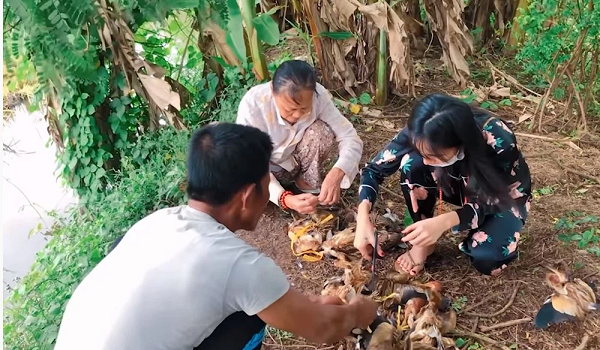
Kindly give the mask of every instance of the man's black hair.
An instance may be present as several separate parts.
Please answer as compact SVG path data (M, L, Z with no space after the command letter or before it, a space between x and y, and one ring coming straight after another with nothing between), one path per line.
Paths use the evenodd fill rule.
M276 94L283 92L288 93L292 99L296 100L298 93L303 90L310 90L316 92L317 75L313 67L306 62L301 60L289 60L282 63L276 70L273 76L272 83L273 89Z
M249 184L256 184L259 191L266 190L261 188L261 180L269 171L269 164L273 146L269 135L254 127L229 123L218 123L205 126L194 133L191 139L188 157L188 183L187 192L189 198L206 203L213 206L220 206L231 200L236 193Z

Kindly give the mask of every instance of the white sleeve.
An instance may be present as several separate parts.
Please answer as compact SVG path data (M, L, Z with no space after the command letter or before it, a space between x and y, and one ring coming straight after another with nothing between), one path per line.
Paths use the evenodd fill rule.
M278 300L288 291L290 286L286 276L281 269L272 259L249 246L242 251L233 264L229 276L226 292L225 299L231 308L235 310L242 311L251 316L259 313Z
M275 177L271 172L270 175L270 182L268 187L270 196L270 201L278 206L279 206L279 198L281 195L285 190L278 180Z
M251 122L252 117L251 119L252 108L250 107L249 96L248 98L248 93L246 93L240 102L239 107L238 105L238 110L236 122L238 124L248 125L252 125Z
M358 173L358 168L362 154L363 144L351 122L343 116L334 104L329 95L328 91L320 85L317 86L319 100L320 100L317 112L317 118L319 118L329 125L335 135L339 150L339 157L334 166L344 171L345 175L340 186L343 188L349 188L354 179Z

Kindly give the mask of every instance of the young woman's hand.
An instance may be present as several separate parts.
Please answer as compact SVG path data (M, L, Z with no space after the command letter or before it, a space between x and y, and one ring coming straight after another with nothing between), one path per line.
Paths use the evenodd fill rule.
M422 247L430 246L436 243L437 241L445 231L458 224L458 215L454 212L443 214L435 217L418 221L404 229L402 233L407 235L401 240L410 243L414 246L424 246Z
M371 260L374 249L375 241L375 229L369 217L370 203L366 201L359 205L358 211L356 232L355 236L354 245L361 253L364 258ZM379 256L383 256L383 252L379 244L376 248Z
M342 180L344 176L344 173L341 169L334 167L329 172L324 179L322 184L320 193L318 197L319 202L323 205L330 205L334 204L338 202L340 198L340 191L341 193L340 185Z
M291 209L296 211L301 214L311 214L316 211L316 207L319 202L318 197L312 194L306 193L297 195L289 196L285 197L285 204Z

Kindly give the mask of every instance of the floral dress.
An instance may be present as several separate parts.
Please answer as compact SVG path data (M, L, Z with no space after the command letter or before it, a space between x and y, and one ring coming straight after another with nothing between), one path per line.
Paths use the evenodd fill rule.
M495 275L500 272L518 255L517 248L520 237L520 233L528 214L531 201L531 179L528 166L517 146L515 135L503 121L495 117L477 116L476 120L488 144L494 151L494 163L498 165L502 176L509 185L507 189L514 201L514 205L508 210L501 210L495 205L468 194L476 192L477 184L473 179L469 179L469 174L463 173L460 160L453 165L442 169L450 180L450 186L441 193L439 189L433 167L424 165L422 156L412 148L407 128L403 129L363 170L359 195L360 202L367 200L374 204L377 197L379 186L384 179L397 171L401 172L401 187L409 211L414 221L433 217L436 201L440 196L447 202L461 207L456 210L460 220L459 226L453 228L452 232L468 231L468 235L459 245L459 249L470 258L475 268L482 273Z

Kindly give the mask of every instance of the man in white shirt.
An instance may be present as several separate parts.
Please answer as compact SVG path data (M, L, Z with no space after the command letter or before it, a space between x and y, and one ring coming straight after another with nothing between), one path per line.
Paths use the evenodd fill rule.
M275 72L272 82L259 85L250 89L241 101L238 111L237 123L256 127L270 135L274 144L274 151L271 160L270 201L286 209L292 209L304 214L314 212L318 203L329 205L336 203L340 197L340 189L349 187L358 172L358 165L361 158L363 144L353 126L339 111L333 103L329 93L324 87L316 82L316 75L313 68L304 61L292 60L282 63ZM328 169L337 154L339 155L332 168ZM283 186L294 189L287 192Z
M56 350L192 349L197 350L222 349L254 350L261 347L265 323L315 342L334 342L349 334L354 327L366 328L375 318L377 306L373 301L359 297L344 305L339 298L306 296L290 286L284 273L273 261L237 237L233 232L240 229L254 230L269 198L269 161L273 147L268 135L253 127L224 123L203 127L192 136L188 158L188 205L160 210L137 222L116 246L84 279L74 292L66 308L56 343Z

